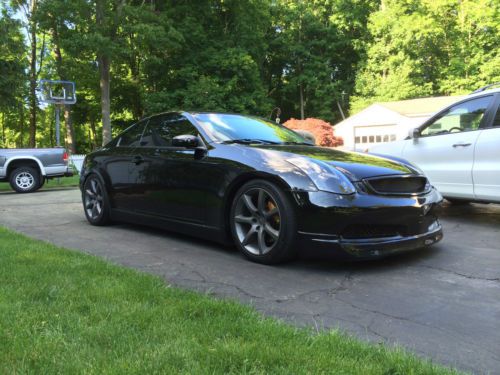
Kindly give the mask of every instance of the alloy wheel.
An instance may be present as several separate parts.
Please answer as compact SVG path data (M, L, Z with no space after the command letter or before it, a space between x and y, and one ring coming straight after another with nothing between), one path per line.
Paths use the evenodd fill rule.
M88 184L86 184L85 195L85 209L87 214L89 218L93 219L97 219L101 213L103 209L103 198L102 189L99 182L95 178L91 178Z
M236 205L233 218L238 239L243 247L249 252L255 255L263 255L272 250L277 243L280 235L281 219L279 208L275 200L268 191L262 188L251 188L240 196Z
M15 178L15 182L18 187L24 190L30 189L34 185L35 179L33 175L31 173L27 172L20 172Z

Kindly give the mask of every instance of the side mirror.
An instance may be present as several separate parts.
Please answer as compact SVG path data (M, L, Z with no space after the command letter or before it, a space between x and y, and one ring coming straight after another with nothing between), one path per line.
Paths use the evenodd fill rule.
M191 135L181 135L174 137L172 140L172 146L175 147L180 147L184 148L193 149L197 148L199 145L199 140L197 136Z
M419 128L415 128L413 129L412 129L411 133L411 137L414 139L416 139L420 137L421 133L420 134L420 130Z

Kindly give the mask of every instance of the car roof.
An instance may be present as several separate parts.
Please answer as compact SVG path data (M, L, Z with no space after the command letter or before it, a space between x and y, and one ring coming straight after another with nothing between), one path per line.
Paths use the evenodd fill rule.
M485 88L484 90L478 89L482 91L479 91L477 90L473 92L467 96L468 98L471 97L481 96L487 94L492 94L500 92L500 87L497 88Z

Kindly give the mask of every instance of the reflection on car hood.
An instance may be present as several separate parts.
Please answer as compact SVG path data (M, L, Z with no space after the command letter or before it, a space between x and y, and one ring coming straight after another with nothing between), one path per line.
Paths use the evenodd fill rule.
M276 152L276 157L289 158L299 155L310 158L326 162L342 170L346 171L346 175L352 180L360 180L364 178L386 175L405 174L412 174L417 173L402 163L381 157L355 152L348 152L330 148L313 146L289 145L252 145L251 147L257 151L263 149Z

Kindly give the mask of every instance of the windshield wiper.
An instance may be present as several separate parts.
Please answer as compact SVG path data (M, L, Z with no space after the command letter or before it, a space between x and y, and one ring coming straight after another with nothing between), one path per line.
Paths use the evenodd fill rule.
M279 144L279 142L269 141L270 140L256 139L252 139L246 138L244 139L236 139L226 140L221 143L226 144L230 144L234 143L241 144L256 144L254 143L261 144Z
M302 145L311 146L315 146L314 144L307 142L298 142L292 141L288 141L286 142L282 142L279 144L290 145Z

